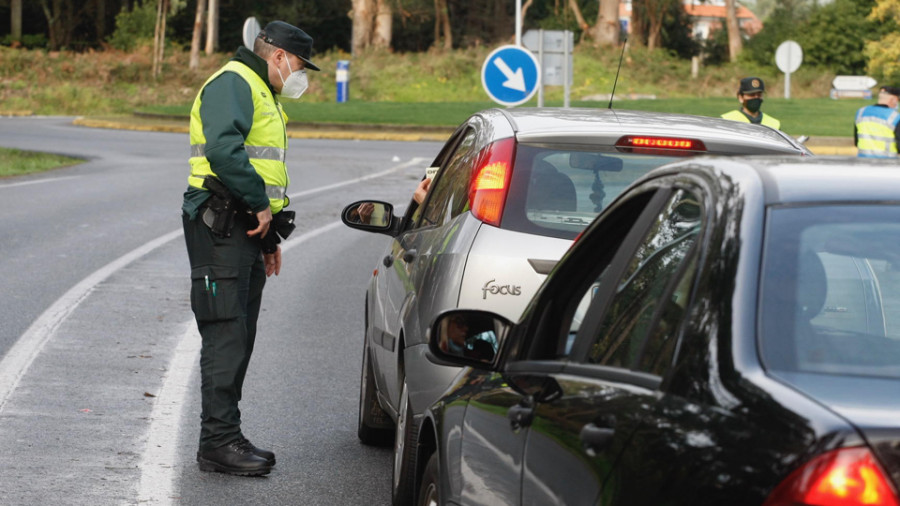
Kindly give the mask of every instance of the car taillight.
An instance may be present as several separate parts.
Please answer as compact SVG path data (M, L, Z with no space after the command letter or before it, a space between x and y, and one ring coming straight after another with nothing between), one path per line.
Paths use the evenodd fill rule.
M649 136L625 135L618 139L615 145L618 150L626 152L648 154L674 155L681 154L688 155L706 151L705 145L701 140L686 138Z
M484 222L495 226L499 226L508 189L515 148L515 138L508 138L494 143L486 147L478 158L479 162L477 167L473 174L469 191L469 202L472 213L479 219Z
M861 505L900 506L896 493L869 449L862 446L835 450L817 457L792 473L775 488L763 506L854 506Z

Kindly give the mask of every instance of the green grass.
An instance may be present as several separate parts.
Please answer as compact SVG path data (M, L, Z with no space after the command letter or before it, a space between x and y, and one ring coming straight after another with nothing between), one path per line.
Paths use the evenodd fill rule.
M285 101L285 109L292 122L403 125L452 127L457 125L474 112L484 109L499 106L492 102L440 102L432 103L410 102L372 102L350 101L345 103L325 102L305 102L301 101ZM871 100L852 99L834 100L827 98L766 98L762 110L782 121L782 130L792 135L852 137L855 113L858 108L871 103ZM711 97L707 98L671 98L652 100L636 100L620 99L613 102L613 108L663 112L674 112L715 117L739 106L736 98ZM144 112L188 117L190 104L175 106L159 106L142 108ZM572 107L606 108L608 101L571 101ZM562 106L562 100L547 100L545 106ZM536 106L535 99L525 105Z
M0 177L28 174L50 170L61 167L74 165L83 162L84 160L58 155L26 151L14 149L0 148Z

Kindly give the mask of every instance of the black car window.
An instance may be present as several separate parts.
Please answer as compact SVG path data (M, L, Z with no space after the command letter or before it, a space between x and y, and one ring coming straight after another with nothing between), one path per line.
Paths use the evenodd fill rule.
M455 151L449 158L442 168L429 191L429 196L425 203L420 226L440 226L468 209L468 191L472 165L477 154L474 149L477 136L475 129L468 129Z
M683 318L694 268L692 249L697 240L701 226L701 210L698 199L685 190L679 190L670 199L629 261L626 268L616 282L615 292L608 303L586 361L592 363L644 371L662 375L675 350L676 330Z

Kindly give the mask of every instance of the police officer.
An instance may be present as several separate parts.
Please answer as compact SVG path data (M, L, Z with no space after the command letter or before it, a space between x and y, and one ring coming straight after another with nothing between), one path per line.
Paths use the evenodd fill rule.
M721 115L722 118L748 123L761 124L776 129L780 129L780 121L775 118L760 111L765 91L765 86L763 81L757 77L748 77L741 79L737 97L741 105L741 109L733 110Z
M898 142L900 142L900 113L896 110L900 99L900 88L892 86L882 86L879 91L876 104L863 107L858 110L855 118L854 141L858 149L858 156L870 158L896 158L898 154Z
M267 277L281 272L280 231L283 238L293 227L284 208L288 203L286 192L289 180L285 164L287 141L284 113L277 97L299 98L307 87L305 69L320 70L310 60L314 40L301 29L279 20L268 24L255 41L253 52L241 46L234 57L208 79L195 98L190 118L191 168L182 208L184 233L191 266L191 304L202 340L201 361L201 427L197 459L201 470L248 476L266 475L276 463L274 453L255 447L242 433L239 407L243 382L253 348L263 288Z

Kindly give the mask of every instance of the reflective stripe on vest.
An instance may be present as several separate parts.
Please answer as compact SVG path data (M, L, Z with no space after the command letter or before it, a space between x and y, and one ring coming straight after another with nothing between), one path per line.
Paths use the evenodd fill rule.
M254 109L253 122L244 144L244 149L253 168L263 180L272 212L277 213L287 204L286 196L289 179L285 164L287 141L285 126L286 118L280 105L275 100L269 88L260 76L247 66L237 61L230 61L206 81L204 87L224 72L234 72L243 78L250 87ZM191 148L191 172L188 178L188 185L203 189L203 179L208 175L215 175L205 155L206 139L203 132L202 120L199 114L203 89L201 88L192 107L190 128Z
M721 115L722 118L735 121L747 123L752 123L740 110L733 110ZM762 112L761 124L776 129L780 129L780 121Z
M895 136L895 130L900 120L900 113L887 107L873 106L866 106L858 110L856 120L858 156L866 158L894 158L898 156L898 149Z

